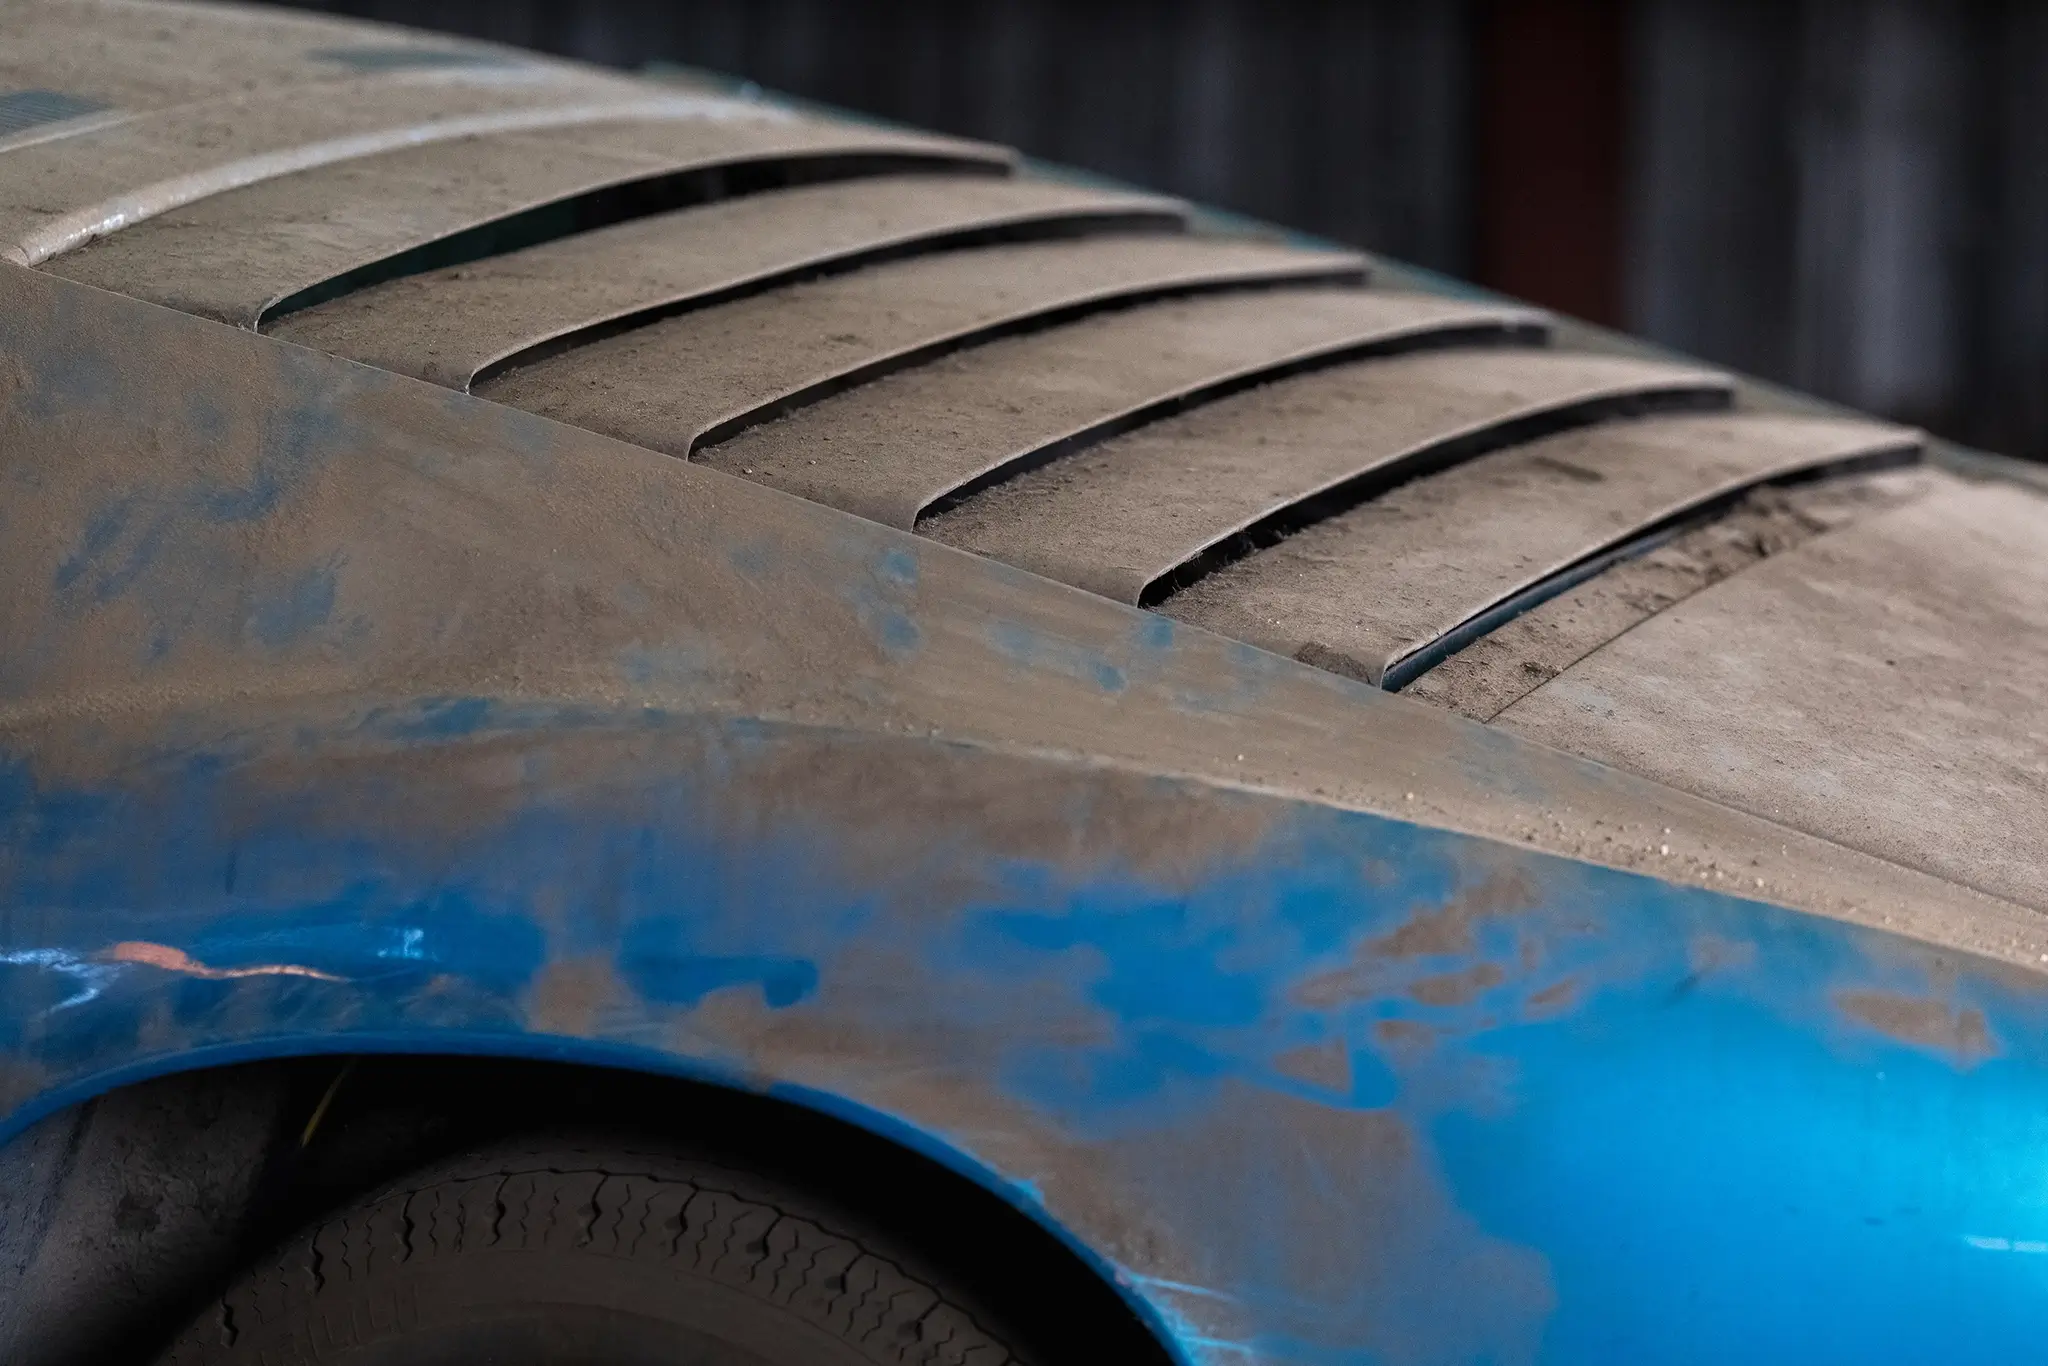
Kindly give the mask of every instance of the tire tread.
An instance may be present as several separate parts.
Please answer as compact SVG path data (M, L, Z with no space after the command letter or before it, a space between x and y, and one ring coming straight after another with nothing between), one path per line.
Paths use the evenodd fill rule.
M675 1274L714 1282L786 1312L849 1345L878 1366L1007 1366L1017 1360L995 1337L874 1239L848 1233L793 1194L751 1175L665 1154L540 1151L472 1158L415 1174L302 1232L242 1275L176 1341L160 1366L314 1366L340 1352L419 1321L419 1308L403 1270L422 1263L524 1252L609 1258L670 1267Z

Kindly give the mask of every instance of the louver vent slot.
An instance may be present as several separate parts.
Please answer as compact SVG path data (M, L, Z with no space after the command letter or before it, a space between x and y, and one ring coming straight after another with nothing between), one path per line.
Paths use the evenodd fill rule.
M509 81L462 70L331 80L310 91L295 85L223 95L149 111L65 139L10 151L0 189L0 251L24 264L34 265L165 214L282 177L403 150L463 139L587 128L594 123L668 119L699 126L714 125L729 102L653 91L637 83L564 69L542 68L529 79Z
M1820 470L1912 459L1918 435L1880 424L1730 414L1721 416L1658 418L1596 426L1493 454L1392 491L1212 576L1166 606L1172 615L1386 687L1399 687L1462 645L1599 566L1600 559L1758 484Z
M1094 311L1162 296L1361 277L1364 262L1349 254L1188 235L1031 243L920 256L783 288L656 322L480 381L475 392L498 401L679 456L861 382L1020 330L1045 327Z
M1116 231L1178 231L1184 220L1179 202L1151 195L985 176L924 174L868 177L749 194L586 232L459 266L401 278L277 318L265 327L273 335L453 387L466 388L480 373L516 364L690 307L700 307L783 282L800 273L870 264L890 256L1004 240Z
M1604 645L1679 602L1774 555L1922 496L1928 483L1925 470L1910 469L1761 486L1747 491L1720 513L1653 534L1550 580L1466 624L1485 628L1463 642L1447 635L1443 656L1402 688L1409 694L1485 722Z
M1716 372L1623 359L1507 350L1452 349L1367 361L1269 386L1153 426L990 491L926 527L937 538L1127 602L1148 602L1300 527L1331 517L1382 488L1538 431L1621 411L1725 404L1728 382ZM1267 643L1303 610L1338 611L1334 603L1292 600L1300 571L1288 542L1253 561L1288 565L1273 578L1254 568L1168 611L1243 639ZM1348 599L1379 592L1371 580L1346 571L1327 574L1314 591Z
M74 279L241 326L254 326L276 305L333 283L372 284L392 259L466 232L492 227L515 239L472 241L468 250L500 250L727 192L719 177L738 176L758 187L790 183L789 165L839 168L826 174L873 173L912 166L1007 169L1008 154L979 144L812 119L714 97L657 93L608 81L575 104L542 103L528 85L511 86L524 101L491 109L485 95L510 96L487 83L480 94L460 86L461 69L426 73L463 90L482 113L435 110L416 125L383 110L369 131L294 144L275 133L262 139L242 126L252 112L229 107L216 111L227 145L202 152L179 139L205 141L205 128L168 128L174 116L119 125L60 145L75 166L33 147L9 159L49 156L50 166L14 167L0 195L0 228L20 232L14 255ZM360 101L409 94L400 75L347 86ZM306 111L324 102L298 99L275 111L287 123L318 124ZM107 195L56 215L7 201L75 202L95 192ZM195 169L163 180L162 162ZM447 261L414 257L420 269Z
M707 462L820 502L907 529L932 505L1023 472L1138 425L1253 384L1372 352L1478 335L1542 337L1539 317L1528 310L1411 295L1349 290L1243 294L1161 303L1103 315L985 345L840 396L703 453ZM1025 530L1026 538L1060 534L1061 526Z
M2040 839L2048 786L2048 730L2042 726L2041 680L2048 675L2048 558L2041 555L2044 503L2029 491L1999 481L1972 485L1928 469L1925 495L1771 555L1651 615L1499 712L1495 725L1547 745L1660 782L2037 910L2048 909L2048 846ZM1748 867L1712 869L1744 886ZM2016 909L1984 942L2020 923Z

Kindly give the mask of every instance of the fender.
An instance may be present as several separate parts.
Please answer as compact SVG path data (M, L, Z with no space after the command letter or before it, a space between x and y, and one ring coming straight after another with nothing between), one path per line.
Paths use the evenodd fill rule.
M1207 1363L1789 1361L1825 1355L1895 1363L2031 1348L2048 1249L2042 935L2019 910L1311 670L695 467L422 385L8 266L0 275L0 1084L8 1135L55 1107L143 1075L305 1051L467 1051L623 1065L768 1091L853 1119L979 1179L1087 1255L1184 1361Z

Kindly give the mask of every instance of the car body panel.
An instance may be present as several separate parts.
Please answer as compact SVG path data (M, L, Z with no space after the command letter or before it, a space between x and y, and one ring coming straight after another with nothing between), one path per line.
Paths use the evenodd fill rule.
M1183 206L1160 196L1018 178L927 174L873 176L745 195L589 231L435 272L402 277L276 318L264 330L291 341L467 391L476 377L571 337L706 304L889 254L1059 224L1077 232L1143 224L1176 225Z
M338 1053L494 1054L695 1077L842 1116L968 1174L1058 1234L1184 1362L1213 1365L1919 1360L2033 1352L2048 1240L2039 1168L2048 1082L2048 897L2024 858L1963 869L1706 783L1716 733L1767 748L1772 697L1824 687L1830 659L1888 636L1867 609L1786 633L1782 580L1849 602L1870 574L1823 572L1913 526L1920 661L1953 684L1970 662L1934 646L2006 622L1996 681L1929 696L1954 747L2039 743L2008 711L2031 664L2028 498L1917 469L1784 489L1714 484L1738 514L1701 528L1748 541L1641 599L1488 724L777 488L696 448L856 382L960 352L971 367L1028 331L1057 345L1122 309L1145 347L1174 345L1175 295L1259 286L1272 308L1363 273L1360 258L1193 230L941 250L719 303L478 380L476 396L249 331L277 294L462 228L675 171L633 152L637 123L568 119L614 161L511 195L450 150L287 138L157 179L144 156L91 200L159 213L139 228L65 199L0 264L0 1139L58 1108L141 1078L252 1059ZM163 26L174 49L250 27L249 90L147 80L137 6L50 0L84 30L107 14L105 81L73 92L179 128L192 99L289 108L289 92L498 69L488 49L200 7ZM1790 670L1746 703L1725 677L1701 694L1680 763L1613 768L1515 732L1587 678L1622 696L1614 661L1655 646L1671 671L1716 620L1735 647L1700 659ZM392 196L297 275L245 271L267 238L207 226L309 224L378 184ZM120 127L38 88L0 174ZM1008 153L757 106L836 147L917 147L1001 175ZM1937 554L1979 508L2005 531L1958 551L1963 569L2006 577L1944 615L1941 594L1971 580ZM1755 385L1635 359L1610 370L1678 377L1680 395L1759 407ZM447 172L458 212L407 216L434 176L378 178L395 160ZM82 76L45 26L0 68ZM591 81L622 100L686 97L540 61L538 83ZM1345 387L1450 360L1345 358ZM1899 455L1911 438L1872 425L1834 453ZM1875 716L1916 725L1907 700L1858 675ZM1626 345L1556 321L1571 350L1626 355ZM1494 342L1534 315L1476 299ZM1455 363L1515 365L1521 356L1463 339ZM1747 729L1721 725L1714 698L1761 708ZM168 288L191 265L234 297ZM556 119L542 98L477 116ZM1591 754L1625 727L1557 735Z
M1365 263L1356 255L1237 239L1179 235L1161 238L1103 237L997 246L975 253L936 253L797 284L667 319L478 381L474 391L497 401L678 456L802 404L867 379L1095 309L1126 307L1159 297L1259 287L1360 281Z
M1591 654L1502 712L1499 724L1552 744L1653 776L1670 775L1707 794L2041 910L2048 910L2048 847L2040 836L2038 793L2048 785L2048 709L2039 687L2048 674L2048 562L2039 557L2043 500L2019 489L1985 485L1950 488L1788 552L1687 598Z
M883 160L906 165L1002 167L1003 151L962 141L801 118L779 109L721 97L677 92L520 107L515 89L509 111L350 135L227 161L76 209L22 236L19 255L68 277L241 326L256 327L269 310L391 256L601 190L687 175L743 170L753 164ZM232 110L214 115L232 127L262 126L265 110ZM53 144L52 157L73 158L78 149Z
M1327 652L1341 647L1367 681L1380 682L1405 659L1518 595L1670 526L1689 514L1776 478L1854 460L1908 459L1919 442L1911 432L1881 424L1754 414L1716 414L1662 418L1576 430L1472 459L1426 481L1415 481L1304 531L1276 553L1222 570L1178 597L1172 609L1175 617L1294 656L1307 644L1301 625L1321 625L1313 639ZM1289 640L1261 626L1286 619L1297 633Z
M324 85L382 71L413 71L465 67L550 67L589 78L591 70L499 45L284 10L197 2L166 6L123 0L5 0L0 5L0 29L8 38L0 53L0 88L57 90L118 113L152 112L216 98L229 91Z
M1262 532L1311 520L1302 515L1352 491L1392 485L1452 463L1475 442L1551 423L1571 423L1619 406L1644 409L1722 404L1728 400L1729 381L1714 371L1628 359L1500 349L1480 355L1432 352L1387 358L1364 373L1304 375L1173 418L1007 483L932 528L941 539L1128 603L1149 603L1221 546L1280 539Z
M928 509L1006 476L1048 463L1058 454L1240 389L1365 355L1396 351L1463 334L1541 337L1540 317L1534 313L1422 296L1339 288L1290 292L1284 311L1260 294L1222 294L1086 318L1062 328L993 341L952 359L822 400L772 425L747 429L697 458L708 464L889 525L911 529Z
M1998 903L1370 689L726 476L422 384L14 267L0 270L0 449L7 449L7 539L4 700L5 1102L13 1129L51 1106L143 1072L310 1050L483 1050L672 1070L775 1091L891 1132L991 1184L1088 1254L1188 1361L1708 1360L1740 1322L1760 1360L1811 1347L1809 1299L1853 1294L1874 1360L1912 1360L1934 1327L1998 1349L2025 1325L2036 1204L2025 1188L2044 1066L2038 922ZM2005 964L1849 922L1968 926ZM1552 815L1641 842L1601 851L1666 876L1593 866Z

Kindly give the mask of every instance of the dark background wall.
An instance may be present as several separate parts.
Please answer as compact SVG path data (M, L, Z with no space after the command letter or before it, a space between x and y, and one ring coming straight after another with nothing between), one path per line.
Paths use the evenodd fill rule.
M1027 152L1175 191L1469 278L1729 364L2001 450L2048 459L2048 5L2017 0L308 0L314 8L435 27L628 67L662 60L712 68L807 97L1019 146Z

